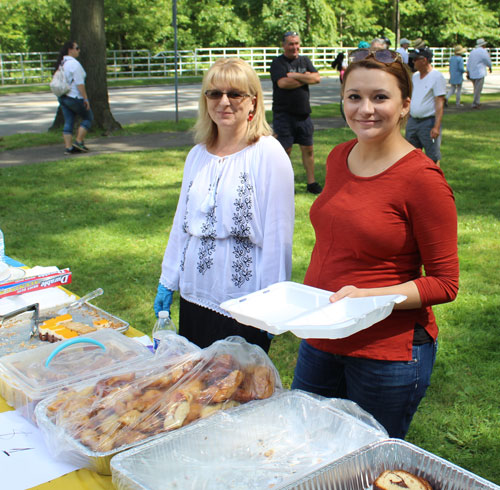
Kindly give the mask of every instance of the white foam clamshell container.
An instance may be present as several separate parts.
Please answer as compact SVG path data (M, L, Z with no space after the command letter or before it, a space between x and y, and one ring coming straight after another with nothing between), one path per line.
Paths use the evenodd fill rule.
M394 305L405 300L407 296L399 295L391 295L356 298L346 298L331 304L328 298L334 293L305 285L288 281L284 281L239 298L223 302L220 306L231 314L238 322L256 327L275 335L290 331L300 338L319 338L334 339L347 337L369 327L385 318L392 312Z
M393 469L403 469L427 480L435 490L500 490L499 486L482 478L416 446L399 439L388 439L383 441L376 442L336 461L285 487L288 490L345 490L349 489L364 490L371 490L373 482L383 471Z
M312 469L321 467L328 463L375 441L387 438L387 433L374 418L354 403L346 400L330 399L314 396L298 390L284 392L265 400L255 401L226 412L219 412L210 417L168 434L159 439L116 455L111 460L112 482L119 490L144 489L222 490L233 489L277 489L308 474Z

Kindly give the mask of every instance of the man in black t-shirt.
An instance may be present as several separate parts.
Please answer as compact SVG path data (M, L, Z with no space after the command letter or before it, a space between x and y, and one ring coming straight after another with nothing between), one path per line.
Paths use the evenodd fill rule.
M299 55L300 47L300 38L296 32L287 32L283 38L283 54L273 60L270 70L273 87L273 129L276 136L290 157L293 144L298 143L301 149L303 165L306 171L308 193L320 194L322 187L315 181L314 169L313 133L314 129L310 116L311 111L309 99L309 85L320 83L320 76L308 57Z

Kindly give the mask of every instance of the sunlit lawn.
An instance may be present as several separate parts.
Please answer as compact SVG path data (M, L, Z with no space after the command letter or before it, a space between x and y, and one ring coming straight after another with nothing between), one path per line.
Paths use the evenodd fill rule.
M102 286L105 294L94 303L128 321L138 329L149 333L154 322L152 304L160 272L160 266L180 188L183 164L188 148L170 150L96 156L35 165L0 169L0 226L5 234L7 254L32 265L54 265L71 268L73 275L72 291L81 295ZM439 351L431 386L411 426L408 440L438 455L500 484L500 332L498 319L500 311L500 284L498 277L500 266L500 155L498 128L500 110L493 109L474 112L445 114L442 167L455 193L459 217L459 249L461 265L461 289L456 302L434 308L440 328ZM297 147L292 154L296 178L296 215L293 280L302 282L314 242L314 236L307 213L315 197L305 192L305 179ZM294 336L285 334L274 339L271 355L287 387L291 383L298 342ZM351 137L350 129L317 131L315 141L318 180L323 183L325 159L332 146ZM179 317L174 303L174 321Z

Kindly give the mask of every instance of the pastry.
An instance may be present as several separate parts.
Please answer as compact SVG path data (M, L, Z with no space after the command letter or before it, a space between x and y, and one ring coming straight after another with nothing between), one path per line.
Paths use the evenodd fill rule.
M373 482L373 490L399 490L403 489L414 490L433 490L432 486L426 480L404 470L400 469L393 470L386 470Z
M96 320L93 321L93 324L97 329L106 328L110 327L110 322L107 320L103 318Z
M48 407L48 414L55 424L63 428L68 434L93 451L106 452L147 438L160 433L177 429L195 420L207 417L215 412L237 406L242 402L271 396L275 388L275 377L270 366L253 364L243 365L231 355L223 354L207 361L192 358L164 366L154 372L148 371L142 375L133 372L121 373L101 379L82 391L62 390ZM235 397L240 388L245 393L239 393L239 401Z

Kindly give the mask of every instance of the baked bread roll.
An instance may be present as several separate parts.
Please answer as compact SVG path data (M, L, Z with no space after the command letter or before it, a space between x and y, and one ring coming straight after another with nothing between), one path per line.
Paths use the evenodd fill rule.
M399 469L395 470L386 470L377 478L373 484L373 490L399 490L403 489L414 490L433 490L432 486L426 480L404 470Z

